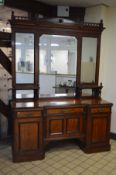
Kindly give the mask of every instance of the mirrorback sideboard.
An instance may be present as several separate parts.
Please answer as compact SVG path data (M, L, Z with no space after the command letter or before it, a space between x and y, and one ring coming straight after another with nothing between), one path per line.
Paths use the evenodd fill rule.
M29 161L41 159L45 158L45 149L48 143L52 141L66 139L77 139L79 147L86 153L93 153L103 151L110 151L110 133L111 111L112 103L102 100L101 96L102 84L99 85L99 72L100 54L101 34L104 29L102 20L100 23L75 23L75 22L60 18L52 19L44 19L34 20L23 17L15 17L13 13L11 21L12 30L12 47L13 59L12 66L13 84L12 82L13 90L13 99L11 102L11 110L13 125L13 140L12 149L14 162Z

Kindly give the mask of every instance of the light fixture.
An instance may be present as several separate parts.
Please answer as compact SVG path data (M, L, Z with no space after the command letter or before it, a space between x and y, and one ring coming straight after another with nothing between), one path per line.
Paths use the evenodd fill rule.
M58 47L60 45L56 43L51 43L51 46L54 47Z
M17 47L18 45L22 45L22 43L18 42L16 42Z

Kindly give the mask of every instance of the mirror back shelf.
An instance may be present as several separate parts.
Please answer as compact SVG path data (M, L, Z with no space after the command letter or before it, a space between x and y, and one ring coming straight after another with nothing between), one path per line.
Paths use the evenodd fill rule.
M97 23L75 23L75 22L63 19L48 19L50 20L40 19L37 21L26 18L13 17L10 21L12 28L12 36L13 42L12 46L13 52L13 62L12 66L13 70L13 85L14 93L13 97L15 100L19 100L27 98L35 99L48 97L52 98L65 97L81 97L82 93L79 92L87 87L92 90L92 97L98 97L100 93L97 95L97 90L94 89L101 89L101 86L98 86L99 69L100 51L100 44L101 34L103 30L103 22Z

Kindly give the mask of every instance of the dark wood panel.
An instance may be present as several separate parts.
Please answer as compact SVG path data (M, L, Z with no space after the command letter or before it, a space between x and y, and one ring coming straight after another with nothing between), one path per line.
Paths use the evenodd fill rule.
M37 150L39 147L39 123L30 123L26 122L28 123L19 123L19 151L28 151Z
M93 108L91 109L91 113L104 113L111 112L111 108L109 107L105 107L107 106L103 107L99 107Z
M84 112L84 108L82 107L76 107L78 108L73 107L69 108L71 107L65 108L67 107L63 108L56 108L48 109L47 112L48 115L55 114L65 114L69 113L67 114L71 113L82 112L80 113Z
M32 113L32 117L27 117L21 118L14 117L17 116L17 112L14 112L13 129L13 161L15 162L28 161L32 160L36 160L44 158L45 152L44 154L43 137L43 127L42 119L41 117L33 116L33 114ZM33 113L35 113L39 110L36 111L35 109L34 111L32 110ZM25 111L26 114L28 112L26 111ZM24 112L24 110L22 111ZM30 114L30 111L29 112Z
M66 130L67 134L73 134L81 132L80 131L80 118L78 117L79 118L75 118L71 117L73 118L67 118L66 121L66 125L67 129Z
M92 119L92 129L91 133L92 135L91 142L94 143L98 143L105 142L107 139L107 131L108 121L107 117L95 117L93 118Z
M40 111L25 111L27 112L23 111L24 112L20 111L22 112L17 112L17 117L38 117L42 115L42 112Z
M48 123L49 121L48 126L48 130L49 136L59 136L57 135L61 136L65 133L63 133L64 125L64 119L60 118L58 119L48 119Z

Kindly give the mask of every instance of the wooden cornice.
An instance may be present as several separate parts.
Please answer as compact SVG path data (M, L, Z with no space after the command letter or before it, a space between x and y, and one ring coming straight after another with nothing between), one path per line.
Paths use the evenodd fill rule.
M28 27L29 30L29 28L31 29L38 30L39 28L39 32L43 34L45 31L46 33L46 29L50 32L52 29L52 32L57 30L57 33L59 33L63 31L66 32L68 27L68 32L71 31L72 31L74 35L74 33L83 34L81 33L93 34L93 36L97 36L101 34L101 33L104 29L103 25L103 21L101 19L100 23L96 23L78 22L73 22L71 23L67 21L66 23L66 19L60 18L46 19L32 20L30 18L26 17L14 16L14 12L10 21L12 28L15 29L17 28L24 29Z

